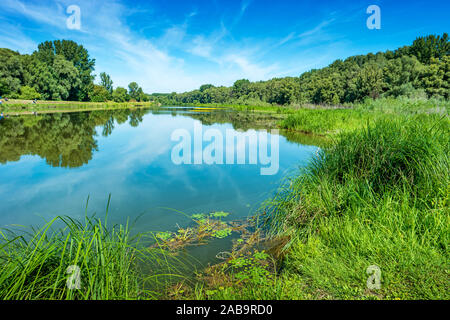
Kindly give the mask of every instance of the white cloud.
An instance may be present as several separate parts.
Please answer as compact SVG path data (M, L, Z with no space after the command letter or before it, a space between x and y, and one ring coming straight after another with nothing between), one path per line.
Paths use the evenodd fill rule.
M78 0L77 5L81 7L82 32L67 29L65 8L74 2L70 0L59 0L50 5L39 2L27 3L17 0L2 0L0 8L9 14L30 19L41 24L39 32L48 34L49 38L70 39L82 44L88 49L92 57L96 58L96 73L105 72L111 75L115 86L127 87L130 82L135 81L147 92L159 92L186 91L198 88L201 84L210 83L217 85L231 85L236 79L264 80L285 74L287 69L281 70L278 64L267 60L267 54L274 58L273 52L292 40L308 41L333 21L326 20L312 29L299 34L291 33L282 40L258 39L238 42L233 39L231 31L249 9L251 1L242 0L230 29L226 28L222 19L215 28L210 28L201 33L190 34L190 25L201 17L197 10L193 10L178 24L171 24L164 20L164 28L159 36L144 36L142 29L138 30L131 26L129 21L133 21L133 15L142 13L142 8L128 8L118 0L109 1L107 6L100 0ZM31 47L36 47L36 43L18 26L8 26L9 30L15 30L14 36L0 31L0 45L29 52ZM147 17L156 23L160 17L151 8L146 10ZM1 21L2 27L7 25Z

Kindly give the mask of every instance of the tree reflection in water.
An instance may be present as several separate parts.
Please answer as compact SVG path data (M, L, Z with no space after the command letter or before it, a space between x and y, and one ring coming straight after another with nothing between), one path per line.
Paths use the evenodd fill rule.
M102 127L101 134L106 137L112 134L116 124L123 124L127 122L133 127L137 127L143 121L144 115L151 112L155 114L172 114L172 116L188 116L200 121L205 125L211 125L215 123L231 123L234 129L246 131L252 129L260 130L276 128L281 115L273 114L265 114L249 112L235 112L228 110L224 110L208 112L197 112L187 109L182 111L168 108L159 110L141 109L128 110L128 109L82 112L72 113L59 113L35 116L11 117L0 121L0 163L4 164L8 162L17 161L24 155L36 155L46 160L47 164L55 167L76 168L88 163L92 159L94 151L98 151L96 127ZM286 137L288 141L300 144L320 146L324 141L319 137L291 132L280 131L280 134Z

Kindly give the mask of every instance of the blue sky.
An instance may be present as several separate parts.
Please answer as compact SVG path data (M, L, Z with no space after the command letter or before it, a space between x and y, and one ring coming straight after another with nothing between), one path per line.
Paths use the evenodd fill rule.
M115 86L126 86L132 81L136 81L148 93L192 90L207 82L216 85L231 85L235 80L245 78L255 81L284 76L297 76L308 70L325 66L337 59L342 59L352 55L383 51L412 43L417 36L450 32L449 20L450 1L358 0L347 1L273 0L155 0L150 1L136 0L55 0L0 0L0 47L6 47L24 53L32 53L41 41L59 39L70 39L84 45L96 60L96 75L104 71L111 75ZM366 11L370 5L378 5L381 10L381 30L369 30L365 24L369 16ZM70 5L78 5L81 11L81 30L69 30L65 22L69 16L66 11Z

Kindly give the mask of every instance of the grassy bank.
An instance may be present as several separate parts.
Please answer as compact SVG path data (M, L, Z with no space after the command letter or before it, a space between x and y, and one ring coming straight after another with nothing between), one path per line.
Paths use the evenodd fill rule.
M450 102L443 100L398 99L388 98L374 100L368 99L363 103L350 105L345 108L334 109L324 108L303 108L297 109L288 114L284 120L280 123L280 127L287 130L302 131L302 132L334 136L342 132L350 131L362 128L375 121L386 119L402 119L408 116L419 114L427 114L448 115L450 108Z
M436 115L416 115L407 117L376 120L367 127L351 132L341 133L334 144L324 149L305 171L289 180L274 198L264 206L265 227L274 239L281 239L281 244L276 251L279 258L278 272L259 272L255 278L250 275L255 271L249 271L245 281L236 281L237 273L232 261L218 272L225 279L218 286L205 281L202 298L215 299L448 299L449 259L448 249L450 230L449 199L449 118ZM368 267L374 265L380 269L380 289L368 288L367 281L370 276L367 272ZM264 263L252 263L250 270L262 269ZM251 255L244 258L253 261Z
M363 102L357 103L350 103L338 106L324 105L301 104L285 106L267 104L242 105L244 104L195 104L196 107L211 108L227 108L238 112L247 113L276 114L281 118L277 126L281 129L332 137L344 132L362 128L377 120L397 118L401 119L407 116L419 114L427 114L448 115L450 111L450 101L441 99L429 99L389 98L371 99L367 99ZM191 106L193 104L185 104Z

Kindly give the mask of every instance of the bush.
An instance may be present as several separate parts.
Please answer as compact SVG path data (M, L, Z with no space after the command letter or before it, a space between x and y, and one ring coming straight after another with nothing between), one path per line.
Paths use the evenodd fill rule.
M20 89L20 94L19 98L24 100L28 100L41 99L41 95L35 90L35 88L27 86L22 86Z

